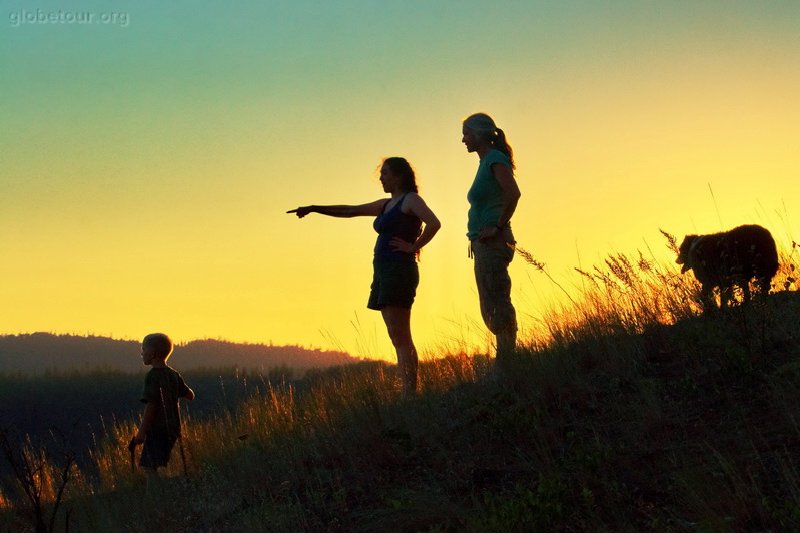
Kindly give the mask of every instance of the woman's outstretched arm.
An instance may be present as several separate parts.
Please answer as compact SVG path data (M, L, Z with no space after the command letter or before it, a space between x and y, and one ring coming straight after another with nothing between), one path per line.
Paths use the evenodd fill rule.
M327 205L323 206L317 205L303 206L287 211L287 213L295 213L298 218L302 218L311 213L316 213L328 216L343 218L347 218L361 216L378 216L388 199L383 198L369 203L357 205Z

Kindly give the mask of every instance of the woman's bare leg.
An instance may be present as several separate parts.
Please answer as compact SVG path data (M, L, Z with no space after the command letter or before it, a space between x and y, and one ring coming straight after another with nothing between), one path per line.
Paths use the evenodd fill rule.
M411 309L395 306L386 306L381 310L390 338L395 349L403 386L404 395L413 395L417 389L418 355L412 339L410 324L410 317Z

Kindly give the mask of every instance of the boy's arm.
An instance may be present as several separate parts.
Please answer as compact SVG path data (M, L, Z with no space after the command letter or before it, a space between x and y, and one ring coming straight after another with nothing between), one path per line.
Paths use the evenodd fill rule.
M178 384L179 382L178 391L178 398L184 398L191 401L195 398L195 394L193 390L187 385L182 377L178 373Z
M133 439L138 445L144 442L147 433L150 429L156 416L158 408L158 402L150 401L146 405L142 420L137 432Z

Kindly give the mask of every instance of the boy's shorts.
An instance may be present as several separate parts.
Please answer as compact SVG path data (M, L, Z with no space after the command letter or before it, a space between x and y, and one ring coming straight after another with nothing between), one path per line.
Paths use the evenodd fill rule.
M154 430L147 433L143 447L140 460L140 466L146 468L156 468L166 466L169 460L172 448L173 448L177 438L168 434L166 430Z
M414 301L419 280L418 266L416 262L386 261L374 261L373 266L373 279L367 307L374 310L379 310L386 306L396 306L406 308L411 308Z

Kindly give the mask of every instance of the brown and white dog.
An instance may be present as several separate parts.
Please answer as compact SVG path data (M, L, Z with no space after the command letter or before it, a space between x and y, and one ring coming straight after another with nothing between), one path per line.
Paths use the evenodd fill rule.
M767 294L770 288L771 281L778 269L778 260L775 242L769 231L759 225L743 225L726 232L706 235L687 235L679 248L679 254L676 262L683 265L682 274L691 269L702 286L702 298L705 311L715 304L713 288L720 288L720 307L726 307L732 298L734 285L742 288L744 301L750 298L749 284L752 279L756 279L756 285L760 292Z

